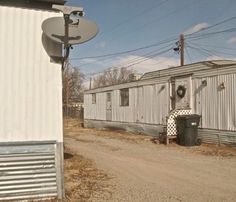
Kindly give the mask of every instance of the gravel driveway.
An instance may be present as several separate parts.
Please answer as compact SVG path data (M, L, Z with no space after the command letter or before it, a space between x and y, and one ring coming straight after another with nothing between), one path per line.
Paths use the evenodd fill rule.
M94 161L98 169L101 169L111 177L110 183L114 184L112 194L109 198L105 197L97 198L91 201L122 201L126 202L179 201L236 201L236 154L235 150L228 152L219 153L220 150L213 148L209 148L205 146L188 148L179 146L174 144L167 146L154 143L150 141L150 137L125 134L118 132L110 132L87 129L79 129L78 131L66 131L65 142L66 146L76 153Z

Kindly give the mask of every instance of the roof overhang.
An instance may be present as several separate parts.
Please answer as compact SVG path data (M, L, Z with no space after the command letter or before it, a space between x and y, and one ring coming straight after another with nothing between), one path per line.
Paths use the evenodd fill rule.
M42 2L46 2L56 4L64 4L65 2L65 0L36 0L34 1Z
M1 5L4 6L21 7L26 8L38 9L47 10L52 10L52 5L55 4L64 5L66 1L64 0L0 0L0 7Z

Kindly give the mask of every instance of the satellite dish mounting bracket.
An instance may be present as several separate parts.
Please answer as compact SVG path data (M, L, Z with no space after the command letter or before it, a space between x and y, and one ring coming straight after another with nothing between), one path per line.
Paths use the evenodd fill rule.
M73 14L79 14L79 16L84 16L83 8L81 7L71 7L59 5L55 5L55 3L52 7L53 9L61 11L63 14L65 22L65 29L64 46L64 55L62 65L62 69L63 71L65 67L68 59L69 57L70 50L71 46L69 43L69 24L71 24L70 15ZM79 19L78 22L76 23L79 23Z

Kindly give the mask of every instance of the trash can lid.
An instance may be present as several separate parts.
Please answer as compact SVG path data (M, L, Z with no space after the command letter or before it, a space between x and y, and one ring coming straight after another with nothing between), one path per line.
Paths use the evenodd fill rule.
M178 119L186 119L193 118L197 118L201 117L201 115L195 114L191 114L187 115L180 115L175 118Z

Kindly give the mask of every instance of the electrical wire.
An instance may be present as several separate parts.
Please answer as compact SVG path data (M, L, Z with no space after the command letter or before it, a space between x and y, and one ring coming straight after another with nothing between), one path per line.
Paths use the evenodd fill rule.
M160 7L164 4L168 2L170 0L164 0L162 1L156 5L148 8L131 17L130 17L127 19L119 23L111 28L110 27L110 31L104 32L103 33L109 34L114 32L118 28L123 25L126 24L134 19L136 19L141 16L142 16L147 13L155 9ZM106 35L100 35L101 37L99 38L103 38L105 37L102 37Z
M198 45L203 46L212 47L213 48L220 49L229 50L236 51L236 48L230 48L222 46L220 46L212 45L207 43L203 44L199 44L198 42ZM191 43L192 43L192 42L191 41Z
M219 34L226 33L236 32L236 28L228 28L230 29L221 30L213 32L209 32L209 33L202 34L195 36L187 36L184 38L189 39L196 40L203 39L207 37L211 37L211 36Z
M200 52L203 56L207 57L210 57L214 55L209 54L209 53L202 50L203 49L197 48L189 45L186 47L190 47L189 48L194 50L198 52L199 54Z
M188 51L188 50L187 46L185 49L188 57L191 63L192 63L192 59Z
M100 41L107 35L115 32L117 29L118 28L125 24L126 24L134 19L136 19L141 16L142 16L147 13L162 6L164 4L168 2L170 0L164 0L162 1L156 5L150 7L146 9L145 9L137 14L130 17L122 21L114 26L110 28L106 31L105 31L101 33L106 33L102 35L102 34L99 35Z
M118 67L117 66L107 67L106 70L99 72L90 73L89 75L95 75L100 74L106 72L110 72L111 70L124 68L128 68L133 66L144 62L151 59L156 57L169 51L172 50L172 46L171 48L166 49L154 54L149 55L149 57L147 58L140 58L135 61L134 60L130 61L126 62L128 63L123 64Z
M70 61L75 60L91 59L107 57L114 56L116 56L124 54L136 52L142 50L147 49L158 46L171 42L178 40L178 38L176 37L172 38L166 39L157 43L152 44L145 46L144 46L134 49L124 51L116 52L108 54L99 55L83 57L74 58L70 58Z
M198 44L191 42L189 43L192 45L194 45L201 49L206 51L214 55L222 54L225 55L231 56L235 56L235 54L225 53L227 52L218 51L210 49L204 48L203 47L198 45Z
M149 26L166 19L171 16L183 10L185 10L195 4L203 0L194 0L188 4L185 4L185 5L178 8L166 14L147 22L144 22L146 23L142 25L137 28L132 30L132 33L138 30L143 29L145 27ZM124 32L119 35L123 34L127 33L127 32L131 34L131 32L129 30L125 30ZM108 42L114 39L112 37L111 39L106 42Z
M234 17L227 18L210 26L207 27L193 33L187 35L189 36L194 35L200 32L205 31L209 29L211 29L217 26L228 22L232 20L236 19L236 16L232 16Z

